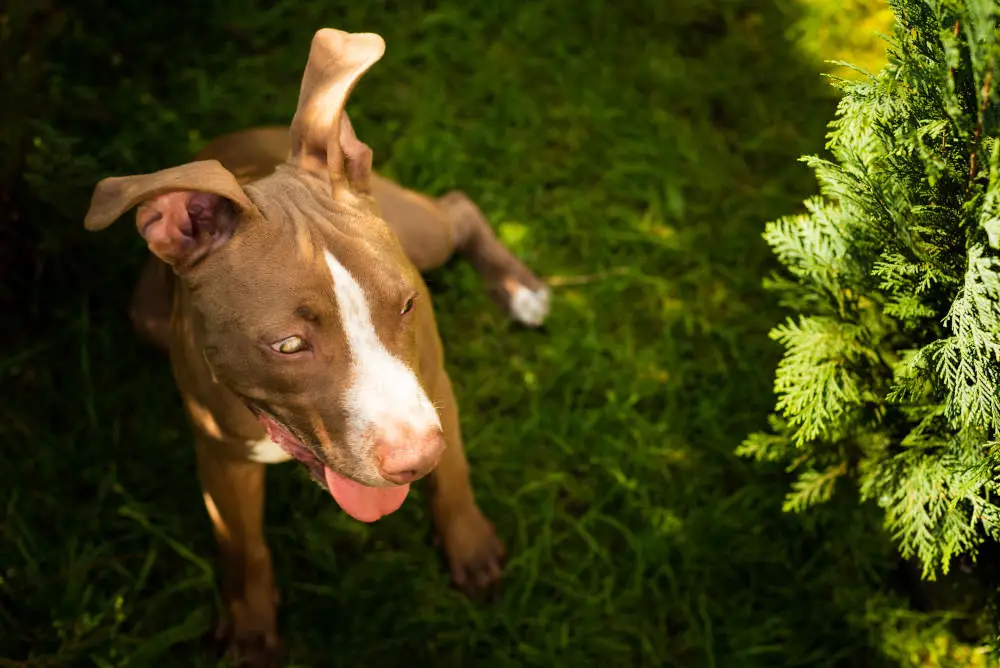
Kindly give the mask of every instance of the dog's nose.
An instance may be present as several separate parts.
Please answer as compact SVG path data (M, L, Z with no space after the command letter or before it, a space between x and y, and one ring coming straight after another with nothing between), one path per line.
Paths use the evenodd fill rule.
M413 437L402 440L384 440L376 446L376 454L380 474L388 481L398 484L406 484L416 481L431 472L437 465L446 446L441 430L435 430L420 437Z

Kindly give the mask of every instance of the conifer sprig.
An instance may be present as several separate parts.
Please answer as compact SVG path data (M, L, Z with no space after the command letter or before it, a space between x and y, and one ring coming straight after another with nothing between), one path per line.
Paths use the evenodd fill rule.
M917 557L927 578L946 571L955 555L972 552L985 537L1000 535L1000 232L1000 100L997 93L1000 58L1000 5L994 0L890 0L896 18L885 68L858 81L836 80L843 95L828 134L829 157L808 156L802 159L815 172L820 194L804 202L805 212L768 223L764 235L784 270L765 282L792 315L770 333L785 351L774 378L777 401L770 432L754 434L742 444L740 454L785 463L798 474L785 501L786 510L798 512L829 499L842 477L854 479L864 500L876 502L885 512L885 524L905 557Z

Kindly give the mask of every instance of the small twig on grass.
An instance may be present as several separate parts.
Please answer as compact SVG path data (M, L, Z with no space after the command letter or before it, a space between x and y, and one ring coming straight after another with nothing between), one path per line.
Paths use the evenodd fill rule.
M605 271L587 275L563 276L551 276L544 279L547 284L552 287L558 287L574 285L579 285L593 282L617 275L624 275L630 272L627 267L618 267Z

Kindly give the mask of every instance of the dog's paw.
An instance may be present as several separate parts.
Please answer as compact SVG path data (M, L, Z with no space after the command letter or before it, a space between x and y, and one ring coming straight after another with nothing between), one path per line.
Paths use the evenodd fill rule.
M284 664L283 648L276 629L273 611L256 616L250 613L245 603L241 601L232 601L229 605L229 615L219 622L215 635L216 646L233 668L281 668Z
M509 298L509 310L512 317L519 322L530 327L540 327L549 313L550 303L550 293L547 287L541 287L535 290L531 290L523 285L517 284Z
M453 584L469 596L490 588L500 580L505 552L504 545L498 537L491 522L484 517L478 507L471 505L465 510L453 516L442 529L441 537Z

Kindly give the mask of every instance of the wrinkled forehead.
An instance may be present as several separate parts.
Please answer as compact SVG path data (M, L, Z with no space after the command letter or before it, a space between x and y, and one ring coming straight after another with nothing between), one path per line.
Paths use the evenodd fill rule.
M334 307L340 312L347 294L353 304L363 299L377 324L379 309L370 306L382 302L392 305L391 312L398 313L396 302L404 301L415 288L414 271L388 226L370 211L349 207L330 198L325 190L300 179L284 179L277 175L245 187L260 212L260 217L245 221L224 249L209 261L214 267L203 276L202 284L225 285L224 294L216 296L229 302L233 316L243 313L248 318L282 319L293 311L323 313Z
M300 261L322 265L330 254L359 282L367 285L388 282L412 282L412 270L395 235L364 199L353 204L332 198L328 182L281 166L276 173L249 186L246 191L254 200L263 217L262 227L269 243L281 246L286 254L293 254Z

